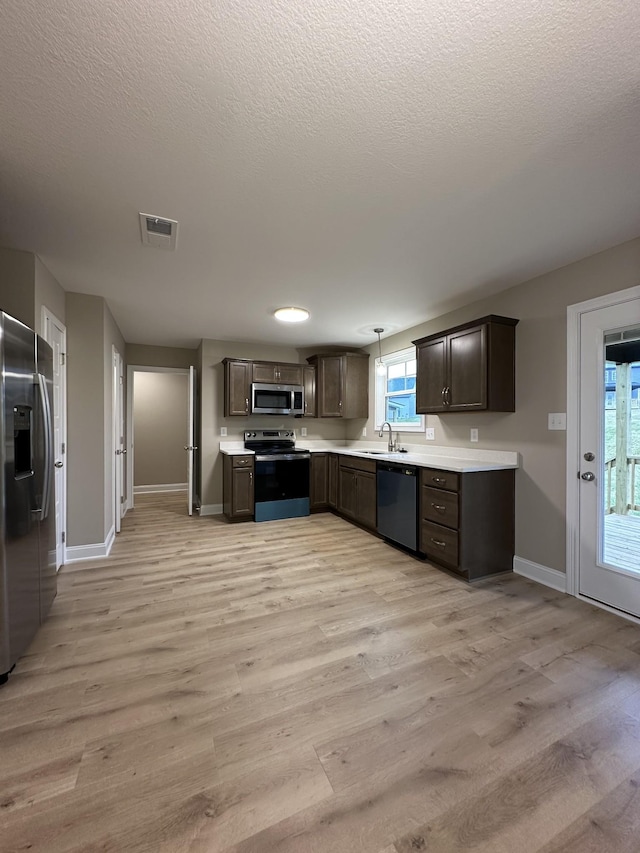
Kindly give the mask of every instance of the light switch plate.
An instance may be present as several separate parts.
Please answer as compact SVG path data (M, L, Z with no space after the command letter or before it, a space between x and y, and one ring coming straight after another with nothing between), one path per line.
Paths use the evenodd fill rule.
M566 413L548 413L548 430L566 430Z
M478 442L479 438L479 430L476 428L471 428L470 431L470 441L473 442Z
M366 437L367 433L367 431L366 427L363 427L362 430L362 437Z
M435 428L426 427L426 440L435 440Z
M307 435L307 428L305 427L301 427L300 432L301 437L306 437Z
M227 435L227 428L225 427L221 427L220 430L220 436L222 437L226 437Z

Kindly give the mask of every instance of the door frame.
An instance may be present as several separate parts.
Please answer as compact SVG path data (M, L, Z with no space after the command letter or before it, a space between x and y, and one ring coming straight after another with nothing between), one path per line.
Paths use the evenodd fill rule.
M126 512L134 507L134 485L133 481L134 465L134 431L133 408L133 396L135 376L135 372L160 373L175 373L185 375L188 383L190 372L189 368L160 367L148 365L138 365L128 364L127 369L127 447L126 461L127 487L125 501Z
M579 534L580 482L577 475L580 469L580 366L580 332L582 315L592 311L611 307L634 298L640 298L640 285L567 306L567 430L566 453L566 590L572 596L587 601L591 604L640 624L639 619L602 603L580 595L579 590Z
M62 333L63 344L62 349L62 362L60 366L60 380L59 394L62 441L64 448L65 463L59 476L63 486L62 493L59 497L61 504L61 519L62 531L56 530L56 564L58 555L58 543L59 535L64 534L60 537L61 559L60 566L56 566L56 570L66 563L67 553L66 535L67 525L68 484L67 477L67 467L66 462L68 446L67 429L67 332L66 325L43 304L41 310L41 326L42 336L47 343L51 344L50 330L52 325L56 325Z
M115 533L119 533L121 528L121 521L127 509L124 484L125 476L125 466L121 458L121 454L126 451L126 437L124 433L124 425L125 421L123 408L124 404L123 387L124 379L124 360L122 355L116 347L112 344L112 453L113 523Z

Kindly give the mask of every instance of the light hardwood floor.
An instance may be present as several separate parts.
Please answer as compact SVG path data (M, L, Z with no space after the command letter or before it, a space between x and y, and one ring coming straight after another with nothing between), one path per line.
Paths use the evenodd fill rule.
M640 628L613 615L512 575L470 587L329 514L260 524L230 525L216 518L188 518L175 496L140 496L136 509L129 513L109 559L64 567L52 615L0 694L0 851L41 853L213 853L218 850L239 853L403 853L429 851L617 853L640 850Z

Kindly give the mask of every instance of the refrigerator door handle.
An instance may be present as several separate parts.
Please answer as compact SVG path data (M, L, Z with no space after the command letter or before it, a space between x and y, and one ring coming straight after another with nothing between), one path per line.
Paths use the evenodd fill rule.
M52 436L51 413L46 385L46 379L43 374L37 373L44 428L45 450L45 467L43 487L42 504L40 512L40 519L44 520L48 517L50 505L51 472L52 452Z

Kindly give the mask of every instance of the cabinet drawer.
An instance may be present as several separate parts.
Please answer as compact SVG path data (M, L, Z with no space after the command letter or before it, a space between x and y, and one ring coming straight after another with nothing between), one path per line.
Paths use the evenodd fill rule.
M440 489L422 486L421 491L421 519L431 521L452 528L457 529L459 521L458 493Z
M232 456L232 468L244 468L253 467L254 462L254 458L251 454L250 456Z
M449 565L454 568L458 566L458 533L441 525L422 520L420 528L420 550L428 556L432 556L435 560Z
M459 485L460 479L458 473L436 469L424 468L421 471L421 485L440 489L444 489L455 492L459 491Z
M375 460L363 459L351 457L340 456L340 468L347 468L359 471L362 471L375 474L377 464Z

